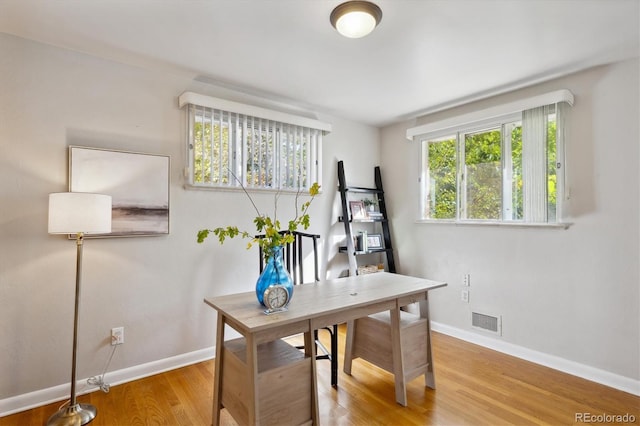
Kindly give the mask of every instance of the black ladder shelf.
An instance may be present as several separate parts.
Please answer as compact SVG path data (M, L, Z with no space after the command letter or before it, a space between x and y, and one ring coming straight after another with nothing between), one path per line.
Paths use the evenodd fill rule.
M347 186L346 183L343 161L338 161L338 188L341 198L342 216L338 219L344 223L346 242L347 246L342 246L339 251L348 255L350 276L354 276L358 274L358 264L357 257L361 255L380 253L386 256L386 271L395 273L396 271L391 238L382 182L380 169L378 165L374 169L375 188L370 188ZM383 248L380 248L357 251L355 245L354 240L353 223L379 223L382 229ZM373 218L353 218L350 212L349 198L352 193L356 197L363 194L369 194L375 197L379 208L380 216Z

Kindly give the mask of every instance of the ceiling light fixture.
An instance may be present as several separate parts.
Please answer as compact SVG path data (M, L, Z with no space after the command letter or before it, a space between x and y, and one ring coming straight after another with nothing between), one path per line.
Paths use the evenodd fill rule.
M358 38L363 37L371 33L380 22L382 18L382 11L376 4L366 1L348 1L337 6L332 12L330 16L330 21L333 27L341 34L346 37L353 38Z

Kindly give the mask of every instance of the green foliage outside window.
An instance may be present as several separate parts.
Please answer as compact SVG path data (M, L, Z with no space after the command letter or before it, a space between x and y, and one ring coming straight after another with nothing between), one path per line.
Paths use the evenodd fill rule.
M456 173L456 138L440 141L428 143L428 164L430 175L430 199L428 204L428 212L427 216L436 219L456 219L456 194L457 190Z
M460 171L463 177L459 194L465 197L464 202L458 199L457 136L429 141L425 141L427 148L428 181L426 185L425 216L431 219L457 219L459 205L467 209L460 214L462 219L483 220L524 220L523 181L523 155L522 126L520 122L513 122L500 127L475 133L461 134L465 136L461 146L464 167ZM556 123L555 114L550 112L547 127L547 200L548 216L551 222L555 221L557 198L557 170ZM502 175L506 165L510 166L510 178ZM510 185L511 196L504 192L504 185ZM505 152L510 152L510 159L502 157ZM504 144L510 144L509 150L505 151ZM507 133L502 137L503 128ZM505 210L504 202L509 204ZM511 217L502 217L506 213Z
M555 116L548 121L547 130L547 175L548 197L548 218L556 218L557 198L557 153L556 134L557 124L556 123Z
M247 132L246 157L244 174L248 186L269 187L274 187L276 180L280 181L284 188L306 187L308 178L306 166L308 137L294 134L282 133L278 152L274 142L275 130L259 131L248 127ZM210 183L226 185L231 183L229 171L234 170L232 155L229 144L229 127L223 123L221 128L219 123L200 119L195 121L193 125L194 140L194 183ZM281 160L284 165L280 172L280 179L275 178L274 164ZM274 161L273 157L277 151L280 157ZM241 132L242 128L235 131Z
M194 182L200 183L209 182L220 183L225 184L229 183L228 176L226 172L229 168L229 130L227 126L222 126L222 132L220 132L220 125L217 123L212 126L210 121L203 122L199 120L194 123L193 129L194 135L194 148L195 152L194 161ZM214 155L211 153L220 153L220 155ZM222 141L220 137L222 134Z
M502 173L501 134L500 129L465 135L465 152L466 212L466 219L489 219L496 220L501 218L502 202Z
M506 218L504 219L520 220L524 219L523 193L523 180L522 176L523 172L522 167L522 126L519 124L513 128L510 134L512 155L511 154L512 172L512 179L511 183L512 197L511 196L512 209L511 218Z

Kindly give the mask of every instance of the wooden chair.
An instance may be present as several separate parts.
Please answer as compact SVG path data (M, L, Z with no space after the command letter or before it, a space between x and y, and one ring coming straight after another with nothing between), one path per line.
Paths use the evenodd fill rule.
M351 375L352 363L353 359L361 358L389 372L394 374L396 401L403 406L407 406L406 384L421 375L425 376L425 386L435 388L435 380L432 367L432 358L430 347L427 343L430 338L430 327L426 309L428 309L427 300L423 300L420 304L421 315L406 312L398 309L367 316L348 323L347 332L344 365L344 373Z
M299 285L310 281L305 279L304 270L303 243L305 240L312 243L312 248L314 259L314 281L319 282L318 248L317 245L320 235L293 231L294 242L283 247L283 260L287 269L292 277L294 285ZM327 331L330 335L331 347L329 351L318 339L318 330L314 330L314 336L316 344L316 360L329 360L331 364L331 386L337 387L338 353L338 336L337 325L321 329ZM264 268L264 259L262 250L260 247L260 273ZM295 303L295 297L292 303Z

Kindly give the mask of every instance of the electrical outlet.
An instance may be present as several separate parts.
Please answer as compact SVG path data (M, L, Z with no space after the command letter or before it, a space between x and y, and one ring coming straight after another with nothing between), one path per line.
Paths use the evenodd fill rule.
M124 342L124 327L117 327L111 329L111 346L123 344Z
M465 287L469 287L470 285L470 274L466 273L468 274L464 274L463 279L463 286Z
M461 293L461 300L464 302L469 303L469 290L462 290Z

